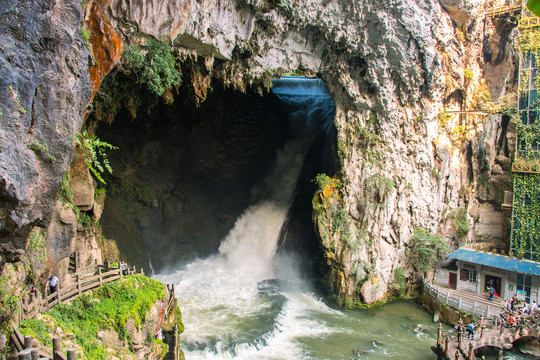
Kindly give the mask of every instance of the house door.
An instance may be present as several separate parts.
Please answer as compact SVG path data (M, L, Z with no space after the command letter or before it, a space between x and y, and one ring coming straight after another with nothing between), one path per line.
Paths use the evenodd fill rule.
M449 272L449 288L454 290L457 289L457 273Z
M494 296L496 297L500 297L501 295L501 289L502 279L499 277L491 275L486 274L485 277L485 293L487 294L489 293L488 289L491 285L495 290Z

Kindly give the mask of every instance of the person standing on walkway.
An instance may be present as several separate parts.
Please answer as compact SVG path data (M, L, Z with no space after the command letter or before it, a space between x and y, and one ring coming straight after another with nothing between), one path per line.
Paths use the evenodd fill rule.
M48 278L47 283L48 288L49 286L50 294L55 293L57 289L57 285L59 281L59 280L57 276L52 275Z
M495 293L495 290L493 286L489 286L488 290L489 294L489 301L492 301Z
M468 338L474 340L474 327L472 323L472 322L468 324Z

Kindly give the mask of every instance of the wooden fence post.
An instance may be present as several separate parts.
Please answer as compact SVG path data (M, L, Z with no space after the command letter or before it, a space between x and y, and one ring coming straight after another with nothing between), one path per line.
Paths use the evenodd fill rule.
M98 267L98 272L99 282L99 286L101 287L103 286L102 271L100 267Z
M30 349L32 346L32 337L30 335L26 335L25 337L24 335L24 349Z
M20 351L18 354L18 359L21 360L31 360L31 351L27 349L26 350Z
M40 358L39 350L37 348L33 348L32 350L31 348L31 359L34 360L39 360Z
M76 358L76 353L74 349L68 349L67 352L67 360L75 360Z
M77 283L78 295L80 296L82 292L81 283L80 274L77 274L76 277Z
M58 284L56 292L57 294L57 299L59 304L61 303L61 299L60 290L61 290L59 285Z

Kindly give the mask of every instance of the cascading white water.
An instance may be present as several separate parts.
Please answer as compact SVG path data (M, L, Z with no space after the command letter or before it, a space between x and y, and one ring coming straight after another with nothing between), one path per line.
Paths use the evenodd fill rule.
M331 124L334 111L333 101L324 84L317 79L293 78L275 81L273 90L292 110L289 120L291 137L277 154L275 166L268 176L252 191L258 202L246 210L223 241L217 254L206 259L198 260L171 274L156 276L162 281L176 284L176 292L181 304L186 329L182 338L188 358L268 358L272 352L290 358L299 358L298 349L284 341L292 324L289 312L302 311L289 303L284 306L283 299L261 296L256 285L264 279L287 276L291 279L298 280L292 271L283 271L288 258L275 256L280 233L286 218L306 152L316 136ZM299 296L308 298L313 295L304 294ZM304 324L304 328L309 329L311 324Z

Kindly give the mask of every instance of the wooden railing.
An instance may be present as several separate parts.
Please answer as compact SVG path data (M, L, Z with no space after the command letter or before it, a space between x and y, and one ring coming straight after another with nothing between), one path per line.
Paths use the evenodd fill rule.
M109 263L106 265L96 265L97 275L84 278L79 274L76 275L76 285L68 288L63 288L59 286L55 292L48 295L43 295L36 291L30 293L29 295L22 298L19 315L18 322L36 317L40 313L48 311L55 305L66 301L81 295L81 294L95 289L101 287L105 284L122 278L124 274L135 274L136 270L135 266L125 269L123 274L121 265L112 268ZM139 273L144 275L142 267Z
M508 14L516 14L520 13L522 8L521 3L522 2L517 2L517 3L513 5L500 7L489 10L486 12L486 16L491 17L500 16Z

